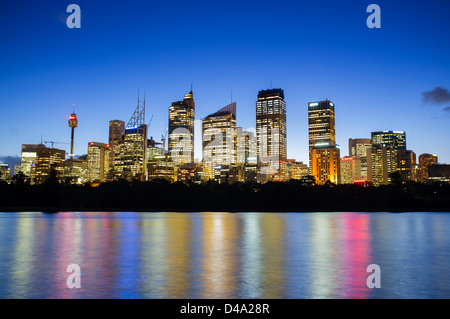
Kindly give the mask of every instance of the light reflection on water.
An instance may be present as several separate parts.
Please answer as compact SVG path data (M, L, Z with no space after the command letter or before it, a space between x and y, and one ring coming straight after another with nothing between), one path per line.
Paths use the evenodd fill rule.
M96 212L46 214L25 212L21 213L0 213L0 298L450 298L450 276L447 271L450 265L450 214L446 213L174 213ZM66 287L67 266L74 263L81 266L82 289L70 289ZM366 287L367 266L373 263L381 265L381 289L370 289Z

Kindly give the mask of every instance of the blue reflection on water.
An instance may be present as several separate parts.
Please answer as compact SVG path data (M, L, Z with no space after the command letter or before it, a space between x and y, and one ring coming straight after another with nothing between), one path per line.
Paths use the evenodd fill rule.
M447 272L450 265L450 214L446 213L179 213L94 212L46 214L25 212L21 213L0 213L0 298L450 298L450 277ZM79 264L82 271L82 289L70 289L66 287L67 266L73 263ZM382 271L380 289L369 289L366 285L366 267L373 263L378 264Z

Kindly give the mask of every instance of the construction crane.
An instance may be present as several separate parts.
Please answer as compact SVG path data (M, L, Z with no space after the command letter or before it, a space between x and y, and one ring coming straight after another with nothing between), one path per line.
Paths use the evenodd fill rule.
M49 143L51 144L51 148L54 148L54 144L71 144L67 142L63 142L49 141L44 141L44 143L49 144Z
M163 152L165 155L165 147L166 143L165 145L168 129L167 127L163 132L161 140L162 140L163 144Z
M151 124L152 123L153 117L154 116L152 113L148 126L149 129Z

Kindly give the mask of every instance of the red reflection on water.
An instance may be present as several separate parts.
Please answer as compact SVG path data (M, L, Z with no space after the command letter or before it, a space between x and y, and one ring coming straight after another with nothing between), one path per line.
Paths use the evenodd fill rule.
M363 299L368 298L369 289L366 284L366 279L371 274L366 272L367 266L372 263L370 260L370 238L369 215L365 214L343 213L341 219L342 230L341 245L341 254L343 270L342 280L343 286L343 297L349 299Z

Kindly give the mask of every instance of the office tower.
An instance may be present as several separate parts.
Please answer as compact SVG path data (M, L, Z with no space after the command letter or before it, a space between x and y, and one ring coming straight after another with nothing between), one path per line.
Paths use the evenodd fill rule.
M450 183L450 165L446 164L430 164L428 167L428 182L430 183L437 182L441 182Z
M409 150L399 150L398 152L397 165L397 170L400 174L402 182L412 181L416 181L416 155L413 151Z
M356 173L356 162L355 158L350 156L347 156L340 159L340 184L353 184L355 179Z
M311 175L315 178L317 185L323 185L328 182L338 184L340 180L340 151L339 147L335 145L325 144L321 144L319 143L312 147L311 154Z
M78 158L79 159L70 158L65 161L64 166L64 180L74 184L82 184L88 181L88 162L86 159Z
M299 162L295 160L291 160L290 162L291 170L290 168L291 172L290 178L292 179L299 180L303 178L304 177L309 175L309 167L305 164L303 162Z
M115 178L120 178L130 181L135 180L139 180L143 181L147 180L147 126L145 123L145 97L142 101L138 96L138 104L132 116L127 124L121 139L115 147L114 154L114 172Z
M78 122L77 117L74 110L75 106L74 104L73 107L73 112L70 116L69 121L68 119L68 124L71 129L71 147L69 156L72 160L73 159L74 153L73 149L74 145L74 129L78 126Z
M88 142L88 158L87 162L88 168L88 182L102 182L106 181L108 172L110 168L111 156L110 145L108 144L96 142Z
M429 165L438 164L438 159L437 155L427 154L429 153L424 153L420 155L419 156L418 177L418 181L422 183L427 183L428 181L428 167Z
M10 169L8 164L0 163L0 180L6 181L5 180L9 179L10 175Z
M51 171L54 170L56 174L56 178L59 180L63 178L64 172L65 150L62 150L54 148L40 148L42 147L36 149L36 158L35 167L31 171L31 175L32 183L41 184L46 181L49 176Z
M324 101L308 102L308 124L309 146L309 151L311 174L316 179L316 183L320 185L329 181L336 184L340 182L340 171L339 167L340 163L340 148L336 146L335 129L335 107L333 102L326 100Z
M22 144L21 157L20 171L26 176L31 178L31 173L32 167L34 167L36 162L37 150L39 148L46 148L46 146L42 144Z
M362 138L358 138L354 139L350 138L349 141L349 155L355 159L355 174L354 179L361 181L368 181L367 165L368 161L367 160L367 151L371 146L371 139Z
M286 123L286 105L284 97L284 91L281 89L271 89L267 90L262 90L258 92L256 107L256 123L257 145L258 167L258 182L263 183L269 181L283 181L287 180L287 146Z
M237 146L236 159L237 165L244 165L247 163L257 163L257 143L255 135L253 132L243 130L243 127L236 127L236 141Z
M174 162L178 165L189 163L194 163L194 132L195 110L195 104L192 89L191 92L185 95L183 101L173 102L169 109L169 128L168 126L169 139L168 152Z
M125 130L125 122L120 120L111 120L109 123L109 139L108 144L110 145L111 155L113 158L114 156L114 150L121 140Z
M203 156L202 160L203 176L204 180L214 179L214 167L225 165L236 165L237 159L236 155L237 151L236 116L236 101L230 104L209 115L202 120L202 140Z
M154 156L164 156L163 143L157 142L153 140L153 136L151 136L149 140L147 142L147 162L152 160L156 157Z
M372 182L376 186L389 184L391 180L391 174L397 170L398 156L398 150L406 150L406 135L404 131L379 131L371 133L371 147L368 151L368 180Z
M310 102L308 104L308 120L309 142L310 165L311 167L311 162L312 148L316 145L328 145L332 146L336 145L335 130L335 108L334 103L328 100L324 100L326 101Z

